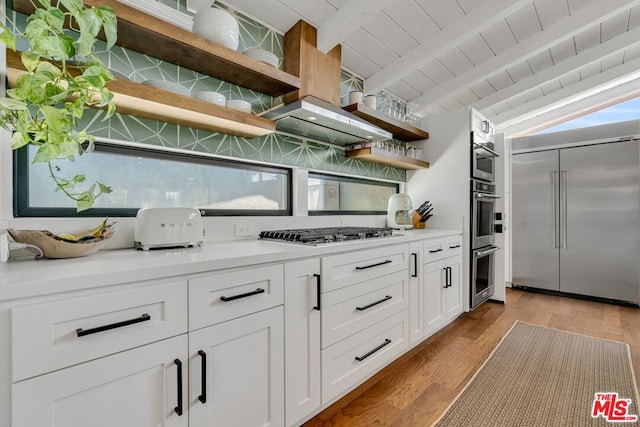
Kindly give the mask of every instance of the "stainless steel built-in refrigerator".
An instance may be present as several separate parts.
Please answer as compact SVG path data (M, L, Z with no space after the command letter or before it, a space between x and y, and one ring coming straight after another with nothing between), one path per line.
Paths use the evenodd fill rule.
M521 141L513 140L512 169L512 229L513 242L512 281L514 285L617 300L640 304L640 163L639 140L633 139L621 142L602 138L589 145L581 145L575 136L581 133L562 132L554 136L550 134ZM606 135L604 126L598 130ZM541 142L543 151L532 151L540 148Z

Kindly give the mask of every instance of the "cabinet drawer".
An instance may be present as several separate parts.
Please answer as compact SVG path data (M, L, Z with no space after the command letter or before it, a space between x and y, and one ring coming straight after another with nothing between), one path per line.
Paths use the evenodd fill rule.
M322 258L322 291L326 292L395 272L408 269L408 245L394 245L368 250L330 256Z
M143 287L15 308L12 312L12 330L13 382L30 377L183 333L187 332L187 312L186 281L177 281Z
M193 330L239 317L283 304L284 299L283 294L283 264L252 268L240 271L224 272L189 280L189 329Z
M445 238L445 247L444 254L445 252L445 257L449 257L462 254L462 235L452 235L454 236L449 236Z
M432 238L424 241L424 263L428 263L442 259L446 258L445 248L447 248L446 243L446 238Z
M381 320L408 307L408 275L406 271L402 271L324 294L322 296L322 348L325 348L376 323Z
M380 322L322 351L322 400L324 404L361 382L396 358L408 348L409 340L408 311L405 310Z

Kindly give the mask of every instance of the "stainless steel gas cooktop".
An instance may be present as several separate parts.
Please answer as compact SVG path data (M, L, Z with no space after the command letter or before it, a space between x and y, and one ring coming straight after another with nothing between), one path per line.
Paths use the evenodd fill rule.
M327 243L334 243L346 241L376 238L388 237L392 236L392 228L363 227L328 227L326 228L319 228L279 230L262 231L259 235L259 239L282 241L311 245L315 245Z

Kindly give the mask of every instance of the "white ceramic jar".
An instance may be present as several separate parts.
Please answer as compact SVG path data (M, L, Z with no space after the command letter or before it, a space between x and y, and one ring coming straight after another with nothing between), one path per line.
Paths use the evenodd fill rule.
M239 43L239 26L235 17L225 10L211 7L205 7L197 12L194 17L192 31L201 36L216 42L234 51L238 49Z

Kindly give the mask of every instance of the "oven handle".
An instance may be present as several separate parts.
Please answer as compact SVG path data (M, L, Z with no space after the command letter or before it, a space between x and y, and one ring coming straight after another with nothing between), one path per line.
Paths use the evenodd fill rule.
M485 193L474 193L475 197L478 198L487 198L496 199L500 199L501 197L496 195Z
M477 252L473 255L476 257L481 257L492 253L495 252L501 248L499 247L493 247L490 249L485 251L479 252Z
M495 151L484 146L483 144L473 143L474 147L477 149L479 149L487 151L491 155L494 157L500 157L500 154Z

